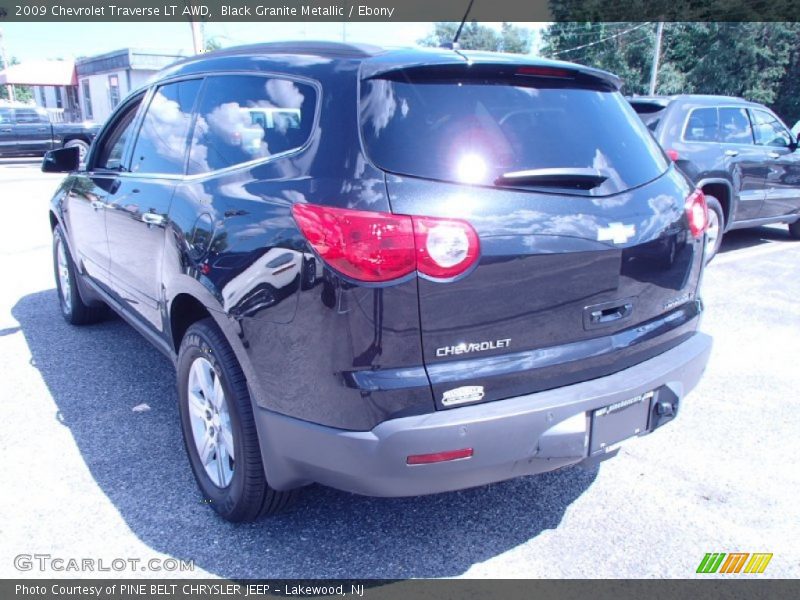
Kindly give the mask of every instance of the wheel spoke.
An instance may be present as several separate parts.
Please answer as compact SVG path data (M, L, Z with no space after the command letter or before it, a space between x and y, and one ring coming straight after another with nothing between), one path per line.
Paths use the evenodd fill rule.
M211 365L205 360L198 361L194 364L199 364L198 371L198 380L202 390L203 394L207 401L213 402L214 385Z
M213 384L213 391L210 400L215 407L218 411L222 411L225 403L225 399L224 392L222 388L220 378L215 374Z
M199 455L201 462L204 466L208 465L215 453L215 445L212 437L208 433L207 432L201 443L199 450Z
M188 396L188 405L190 413L194 416L201 419L205 419L206 413L206 406L204 401L196 391L190 389Z
M221 444L224 448L227 454L231 459L235 460L235 454L233 436L229 428L224 425L221 427L220 436Z
M227 478L226 474L227 470L227 458L222 450L222 444L218 444L216 447L216 463L218 479L216 483L218 486L223 487L227 485Z

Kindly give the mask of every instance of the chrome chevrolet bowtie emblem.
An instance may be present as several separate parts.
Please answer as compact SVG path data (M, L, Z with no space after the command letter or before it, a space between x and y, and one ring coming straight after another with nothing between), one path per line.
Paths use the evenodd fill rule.
M636 230L634 225L627 225L617 222L613 222L607 227L598 227L597 236L598 241L610 241L616 244L623 244L636 234Z

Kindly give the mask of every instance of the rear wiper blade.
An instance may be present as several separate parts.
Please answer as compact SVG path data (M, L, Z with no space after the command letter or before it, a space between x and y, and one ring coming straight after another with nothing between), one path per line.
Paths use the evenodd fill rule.
M515 186L556 187L589 190L599 186L609 178L597 169L587 168L542 168L509 172L501 175L494 181L495 185L506 186Z

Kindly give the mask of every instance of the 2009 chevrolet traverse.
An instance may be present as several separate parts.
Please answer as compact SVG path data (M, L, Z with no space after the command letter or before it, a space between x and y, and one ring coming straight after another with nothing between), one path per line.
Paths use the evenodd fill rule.
M508 55L447 50L391 50L343 44L298 42L241 47L192 58L170 67L152 85L128 97L105 124L81 170L75 149L52 150L43 161L44 171L69 173L50 205L57 289L62 315L73 325L96 321L111 306L176 364L181 422L189 460L202 492L222 517L241 522L284 507L296 488L314 482L373 496L406 496L460 489L610 456L619 441L652 431L675 417L681 400L698 382L708 359L711 338L697 331L707 209L703 198L672 165L620 93L617 77L591 68Z

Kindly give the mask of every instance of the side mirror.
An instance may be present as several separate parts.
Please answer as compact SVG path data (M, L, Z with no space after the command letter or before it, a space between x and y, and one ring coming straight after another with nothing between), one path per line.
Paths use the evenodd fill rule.
M80 153L78 147L66 147L49 151L45 154L41 168L42 172L49 173L68 173L78 170L80 166Z
M791 152L795 152L798 148L798 140L793 137L790 142L788 148Z

